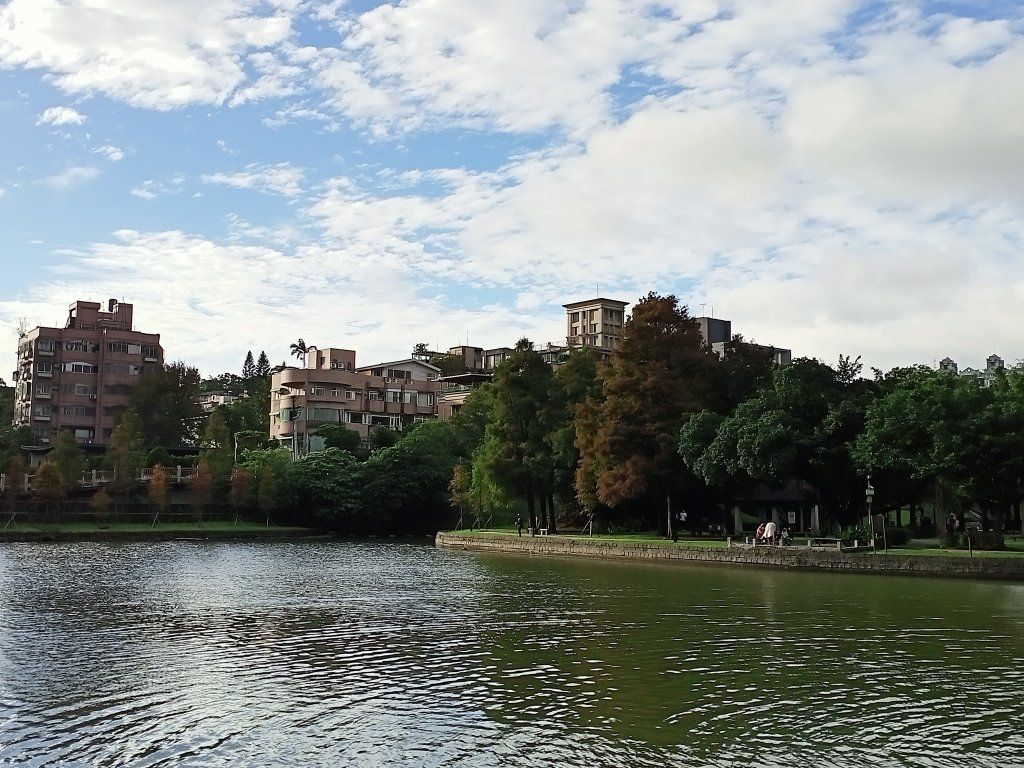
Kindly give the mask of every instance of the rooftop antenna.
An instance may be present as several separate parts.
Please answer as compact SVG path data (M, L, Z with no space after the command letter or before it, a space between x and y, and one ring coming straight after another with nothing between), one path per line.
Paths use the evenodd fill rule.
M707 304L703 303L700 305L701 309L701 313L702 317L705 313L705 309L706 305Z

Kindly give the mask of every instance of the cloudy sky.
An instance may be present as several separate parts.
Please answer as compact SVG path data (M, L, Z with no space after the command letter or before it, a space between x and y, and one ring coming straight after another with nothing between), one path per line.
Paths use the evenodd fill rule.
M133 302L137 329L161 334L167 357L197 365L205 375L239 370L247 349L284 362L291 341L354 348L363 364L406 357L414 344L500 346L525 335L536 342L564 341L564 303L601 295L631 302L650 291L675 294L694 313L732 319L734 332L830 362L847 353L882 368L952 357L965 367L996 351L1010 363L1024 357L1020 320L1024 290L1024 4L1017 0L857 2L853 0L180 0L0 0L0 377L15 367L16 325L62 325L73 300Z

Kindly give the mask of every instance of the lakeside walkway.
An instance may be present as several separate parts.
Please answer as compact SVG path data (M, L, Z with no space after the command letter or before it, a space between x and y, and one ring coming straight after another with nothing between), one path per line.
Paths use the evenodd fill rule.
M711 564L738 567L758 567L852 573L874 573L1024 581L1024 556L999 557L983 556L969 557L933 555L925 556L910 554L893 549L887 553L862 550L852 551L802 546L754 546L735 544L731 547L687 546L686 542L678 543L663 541L639 542L597 537L556 535L535 537L501 533L479 533L439 532L435 538L435 545L442 548L542 556L595 558L652 562Z

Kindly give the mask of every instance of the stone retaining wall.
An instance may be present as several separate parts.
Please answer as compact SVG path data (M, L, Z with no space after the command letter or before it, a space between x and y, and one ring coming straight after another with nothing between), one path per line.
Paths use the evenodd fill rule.
M456 532L438 532L434 545L444 548L523 554L668 562L696 562L726 565L864 573L882 573L949 577L1024 580L1024 557L955 557L878 554L797 547L753 547L738 545L728 548L689 547L684 544L627 542L597 538L558 536L521 537L498 534L463 535Z

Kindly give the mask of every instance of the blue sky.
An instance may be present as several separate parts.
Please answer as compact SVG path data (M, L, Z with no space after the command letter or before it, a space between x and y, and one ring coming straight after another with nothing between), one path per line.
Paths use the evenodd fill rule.
M133 302L138 329L161 334L168 357L197 365L205 375L239 370L247 349L284 362L292 341L357 349L362 364L405 357L414 344L500 346L526 336L539 343L564 340L563 303L601 295L632 302L648 292L673 293L694 310L728 318L745 337L830 361L848 353L882 369L952 357L965 367L995 351L1012 363L1024 356L1017 320L1024 297L1024 4L1018 2L882 2L779 0L407 0L401 3L319 0L8 0L0 3L0 155L0 377L14 369L17 323L61 325L73 300Z

